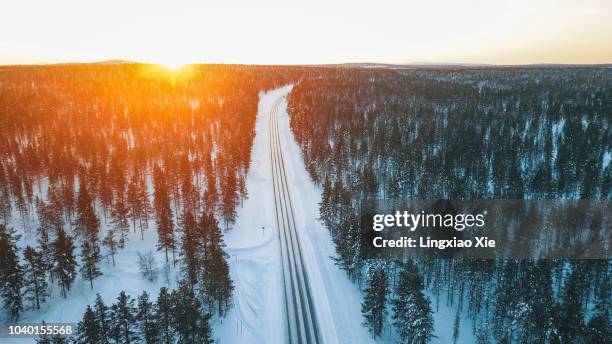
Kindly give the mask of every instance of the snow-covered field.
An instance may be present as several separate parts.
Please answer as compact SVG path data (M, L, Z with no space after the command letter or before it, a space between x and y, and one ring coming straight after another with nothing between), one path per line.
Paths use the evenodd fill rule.
M75 323L81 320L87 304L93 305L96 297L96 292L100 294L106 305L110 305L115 302L119 292L123 290L134 298L146 290L152 300L156 299L160 288L164 286L171 288L176 287L178 266L171 269L168 273L164 273L165 259L164 253L156 251L157 235L155 228L154 221L150 221L149 229L145 231L142 239L139 231L130 233L125 249L118 251L115 257L116 265L112 265L110 258L103 260L100 266L103 275L95 279L93 283L94 289L90 288L89 282L79 272L65 300L61 296L59 287L54 283L49 283L51 291L49 300L41 305L41 311L25 311L20 319L20 323L39 323L43 321L50 323ZM158 272L156 281L150 282L141 276L138 266L138 251L142 254L147 253L153 251L157 264ZM26 244L36 248L36 233L33 229L30 233L24 233L19 243L21 253ZM10 339L0 338L0 343L33 343L34 339ZM13 228L22 228L19 217L13 217ZM111 223L105 223L102 218L102 233L106 233L106 227ZM80 244L75 243L75 253L80 252ZM101 212L97 213L101 217Z

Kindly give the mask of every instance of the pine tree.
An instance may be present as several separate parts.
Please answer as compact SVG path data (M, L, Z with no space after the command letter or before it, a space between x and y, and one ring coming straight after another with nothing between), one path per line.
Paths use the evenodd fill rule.
M173 230L172 209L171 211L167 184L163 171L157 166L154 167L154 205L156 216L156 220L158 235L158 242L157 246L158 250L165 250L166 262L168 262L168 251L171 250L174 259L174 254L176 246Z
M194 217L190 211L188 211L183 215L182 224L181 254L183 257L183 268L185 277L192 286L197 282L197 275L200 259L199 253L201 249L201 238L198 238L197 227L197 223Z
M69 344L68 337L59 334L53 335L51 335L47 333L40 335L35 339L37 344ZM83 342L78 341L78 337L73 340L69 343L74 343L78 344ZM47 326L47 325L44 320L43 322L42 320L42 327ZM76 332L74 334L76 337L79 333L78 332L78 327Z
M563 343L569 343L577 341L583 335L584 325L584 314L582 305L583 301L582 294L581 283L584 277L578 265L575 265L564 286L562 304L560 308L559 317L556 322L557 329L560 334Z
M100 339L101 329L100 329L96 320L95 314L90 305L88 305L81 321L78 323L76 333L76 338L75 342L78 344L98 344L102 343Z
M59 335L53 335L52 338L52 344L69 344L69 340L65 337L61 335L57 334Z
M364 300L362 304L362 314L366 320L365 324L376 337L381 335L386 315L386 305L388 290L388 279L384 267L374 269L370 279L368 288L366 288L365 293Z
M322 196L319 205L319 210L320 218L323 222L327 229L331 229L332 227L333 212L332 209L332 185L328 176L324 180L322 188L323 190Z
M127 203L130 217L132 218L132 222L133 228L136 228L136 220L140 218L141 214L139 194L138 187L138 183L136 179L136 175L133 175L128 185L127 194Z
M461 318L460 315L461 307L459 307L456 312L454 321L452 338L453 342L453 344L456 344L458 340L460 333L460 322Z
M48 233L52 231L56 228L64 225L61 209L57 205L58 202L56 192L51 186L48 192L48 197L50 198L50 202L46 203L37 196L35 200L37 212L39 223L39 231L43 230Z
M6 173L4 165L0 163L0 218L1 216L5 225L7 224L11 214L12 206L10 196L10 187Z
M218 222L212 214L206 213L200 219L198 226L204 245L203 249L204 255L199 258L202 262L201 285L203 290L202 291L208 303L209 310L213 308L213 303L217 301L219 314L223 315L225 309L229 308L230 301L233 289L233 283L229 274L229 266L227 262L228 255L223 250L224 245Z
M141 339L146 344L158 344L160 339L160 334L155 315L153 303L149 300L149 296L145 291L142 295L138 297L138 305L137 312L135 317L138 323Z
M206 175L206 188L204 194L204 200L205 210L209 212L213 212L213 213L217 211L218 202L218 198L217 181L216 177L212 171L207 170Z
M75 202L74 195L75 197L74 186L74 175L70 174L63 179L61 190L61 197L63 205L63 208L65 212L65 216L69 225L72 226L72 219L75 209Z
M225 225L225 229L228 230L230 225L235 222L236 214L237 188L236 177L234 171L229 169L226 171L221 190L222 194L221 205L221 211L224 221Z
M246 179L244 175L240 174L238 181L238 191L240 195L240 206L243 207L244 200L248 199L248 192L246 184Z
M54 263L53 258L54 257L53 250L53 244L50 240L49 234L47 230L41 227L39 231L39 235L37 240L41 257L42 263L44 266L44 270L50 272L51 282L55 281L54 280L53 270L53 264Z
M82 264L80 270L84 278L88 279L90 282L90 288L93 289L93 280L102 274L98 266L98 264L101 259L100 251L97 242L91 243L88 241L83 241L82 246L81 258Z
M210 314L198 314L198 329L195 338L195 343L210 344L214 343L212 329L209 323L211 316Z
M119 241L118 239L119 248L124 248L127 240L127 235L129 231L128 209L125 204L123 200L118 199L113 206L111 212L111 218L112 227L115 233L119 235Z
M20 237L15 232L15 230L6 228L4 225L0 224L0 288L3 299L3 307L7 312L9 316L12 320L17 321L21 312L23 309L23 305L21 289L23 285L23 269L19 262L18 249L16 244Z
M596 297L593 315L587 325L586 332L586 343L600 344L609 343L610 338L612 338L612 328L610 325L610 311L611 307L609 283L611 283L605 278L603 278L596 291Z
M203 317L200 303L196 297L188 283L182 282L177 290L173 291L171 295L173 303L172 313L174 317L174 324L178 337L178 343L211 343L211 338L210 327L208 323L209 316L205 315Z
M157 301L155 305L155 311L157 318L157 324L159 329L161 342L164 344L169 344L174 343L175 339L173 324L174 323L173 316L173 301L171 296L168 292L167 288L162 287L158 295Z
M107 215L108 211L112 204L113 196L110 180L109 173L103 163L99 168L98 176L99 180L99 184L97 190L98 198L101 202L105 223L107 219Z
M95 319L98 327L100 331L100 344L109 344L108 335L110 329L109 316L109 312L108 308L104 303L100 295L101 294L96 294L96 300L94 306Z
M54 263L52 271L52 274L57 277L58 284L61 286L61 292L63 297L66 298L67 293L70 289L70 287L76 276L76 268L77 264L74 252L74 245L71 237L67 236L62 227L56 228L56 239L53 243L53 251Z
M46 332L45 333L40 335L35 339L37 344L52 344L52 340L51 335ZM43 319L41 326L44 328L46 325L45 321Z
M110 310L111 328L110 332L114 338L116 342L121 343L129 344L135 340L134 323L135 325L135 314L136 310L134 306L134 300L122 290L117 298L117 302L111 306Z
M100 222L96 214L93 206L93 202L86 187L86 183L83 175L80 178L80 184L77 202L77 218L75 222L75 230L76 234L85 240L90 240L93 238L97 238L100 227Z
M116 239L115 230L111 228L109 228L102 242L102 246L103 245L107 248L108 252L112 259L113 266L115 266L115 262L114 255L116 254L117 250L120 246L120 241Z
M392 300L393 310L393 320L399 334L401 343L422 344L427 343L433 336L433 322L432 313L429 300L422 292L423 286L422 278L418 269L412 262L408 262L399 273L399 280L395 290L396 297Z
M139 187L138 191L139 199L139 205L141 208L141 215L140 213L141 218L145 223L145 228L149 229L149 223L148 225L149 218L151 211L151 206L149 198L148 186L147 186L145 178L141 178L139 181Z
M31 301L33 305L36 309L40 309L40 304L44 303L49 294L47 290L46 274L47 270L41 254L28 245L24 251L25 264L24 269L24 279L25 291L24 295L27 300Z

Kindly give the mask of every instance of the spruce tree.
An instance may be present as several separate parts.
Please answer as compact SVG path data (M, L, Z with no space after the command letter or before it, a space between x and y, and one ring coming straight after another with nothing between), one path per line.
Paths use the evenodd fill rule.
M112 208L111 213L111 218L112 228L119 237L118 244L118 248L124 248L127 240L127 235L129 231L128 209L123 201L120 197L115 203Z
M109 313L108 307L104 303L100 295L101 294L96 294L96 300L94 306L95 320L96 318L97 325L100 330L100 344L109 344L108 335L109 331L110 333Z
M162 287L158 295L157 301L155 305L155 311L157 318L157 323L160 333L160 339L163 344L169 344L174 343L175 339L173 324L174 323L173 316L173 301L171 295L165 287Z
M204 201L205 211L213 213L217 211L218 203L218 196L219 198L217 187L217 179L215 175L212 171L212 167L206 169L206 188L204 194Z
M373 334L375 336L379 336L381 335L386 315L386 306L388 290L388 279L384 267L379 267L374 270L370 279L369 285L365 290L364 300L362 304L362 308L361 312L365 319L365 324Z
M52 344L52 339L51 335L46 332L45 333L40 335L35 339L37 344ZM41 326L44 328L46 325L45 321L43 319Z
M76 338L75 342L78 344L98 344L102 343L100 339L101 331L96 320L95 314L90 305L88 305L83 316L82 320L78 323L76 333Z
M37 240L42 261L45 271L49 271L52 283L54 280L53 270L52 272L54 261L53 259L54 255L53 248L53 244L50 239L48 231L45 229L39 228L39 235Z
M174 318L174 327L178 336L178 343L210 343L210 328L208 322L209 316L202 316L201 304L196 297L188 283L182 281L178 289L172 292L171 296L173 301L173 306L172 311Z
M198 314L198 327L197 332L195 338L195 343L210 344L214 343L212 329L209 322L211 317L211 314Z
M3 299L3 306L11 320L17 321L23 309L22 295L21 291L23 284L23 269L19 262L18 251L16 243L21 236L16 234L15 230L6 228L4 225L0 224L0 288Z
M92 238L97 238L100 227L100 222L95 212L92 199L89 194L83 174L80 177L80 184L77 202L77 218L75 222L75 231L77 235L85 240L92 240Z
M322 188L323 190L321 200L319 204L319 210L320 218L323 223L326 227L326 228L331 229L332 227L333 212L332 209L332 185L328 176L326 176L323 183Z
M140 216L139 221L144 220L145 228L150 228L148 223L151 210L151 205L149 199L149 194L148 189L145 178L139 178L138 183L138 209L140 212Z
M36 206L39 223L38 231L45 231L48 233L53 231L57 227L64 225L63 218L61 210L57 205L58 200L54 190L51 186L48 192L48 196L51 200L47 203L38 197L35 198L35 202Z
M611 316L610 311L611 307L609 282L605 276L596 290L596 299L593 314L586 327L586 342L596 344L600 344L609 343L610 338L612 338L612 327L610 326Z
M112 305L110 309L111 328L110 332L117 342L128 344L132 343L135 339L135 314L136 310L134 306L134 300L122 290L117 298L117 302Z
M248 199L248 192L246 184L246 177L242 174L240 174L238 181L238 191L240 195L240 205L242 208L244 201L244 200Z
M224 220L225 226L225 230L228 230L230 225L234 223L236 218L237 185L236 180L236 176L232 169L228 169L225 174L223 181L221 190L222 194L221 201L221 212Z
M154 171L154 205L158 235L158 242L157 246L158 250L165 250L166 262L168 262L168 250L172 252L174 262L174 254L176 246L173 228L172 211L170 207L170 200L165 175L159 166L155 166Z
M393 319L399 335L401 343L409 344L423 344L428 342L433 336L433 322L432 313L429 300L422 292L423 286L422 278L418 269L410 260L399 273L399 280L395 290L396 297L392 300L393 310Z
M204 245L202 251L205 253L200 258L202 261L201 285L202 291L208 303L209 310L212 309L215 301L217 302L219 314L222 316L229 305L233 289L233 283L229 274L229 265L227 261L228 256L223 249L225 247L217 219L210 213L204 213L197 226Z
M461 307L458 307L457 311L455 315L453 327L453 332L452 336L453 344L456 344L458 340L460 333L460 322L461 318L460 315Z
M149 299L149 295L145 292L138 297L138 301L137 310L135 318L137 320L141 339L145 344L155 344L159 343L160 337L160 332L157 323L153 303Z
M131 216L133 228L136 228L136 220L140 218L141 214L141 209L139 195L139 187L138 183L136 179L136 175L134 175L130 180L127 191L127 202L129 213L130 218Z
M115 230L111 228L109 228L102 242L102 246L103 245L106 247L108 251L108 255L110 255L112 259L113 266L115 266L115 261L114 257L116 253L118 248L120 247L120 241L116 239Z
M563 343L569 343L577 341L581 338L584 332L584 326L583 297L583 292L581 285L584 276L579 266L575 263L573 270L570 274L564 287L562 303L560 309L560 316L557 320L556 326Z
M25 264L24 269L24 279L25 291L24 295L27 300L31 301L33 306L37 309L40 309L40 304L45 302L47 297L49 296L47 288L46 276L47 270L45 263L42 258L42 254L38 252L28 245L24 251Z
M74 252L74 245L70 236L66 235L62 227L58 227L56 230L56 239L53 243L53 251L54 263L52 273L56 277L61 289L61 293L64 298L67 296L67 291L69 291L70 287L76 276L76 268L77 264Z
M84 278L88 279L90 282L90 288L93 289L93 280L102 274L98 266L98 264L101 259L99 248L96 242L92 243L88 241L84 241L82 244L81 261L82 262L80 270Z
M200 260L201 242L201 238L198 237L198 231L196 219L194 217L191 212L187 211L183 216L182 223L182 235L181 248L183 259L183 268L185 277L192 286L196 284L198 268Z
M10 195L10 187L4 166L4 165L0 163L0 215L5 225L7 224L11 214L12 206Z

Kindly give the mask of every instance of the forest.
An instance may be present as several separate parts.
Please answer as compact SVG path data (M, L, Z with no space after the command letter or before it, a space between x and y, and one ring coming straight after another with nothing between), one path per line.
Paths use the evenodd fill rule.
M311 178L321 189L320 218L335 243L337 264L363 293L362 320L374 339L388 333L400 343L426 343L433 340L433 315L441 303L454 307L453 339L457 342L461 322L469 321L478 343L607 343L612 336L610 306L611 260L539 259L387 259L368 257L361 246L359 222L363 204L374 200L396 204L411 200L466 200L481 199L609 202L612 179L612 132L612 69L595 67L379 68L290 66L190 65L177 73L156 65L127 63L0 67L0 288L3 321L14 321L54 300L68 298L79 275L93 291L105 265L115 265L115 256L151 231L156 231L155 249L163 258L163 271L176 271L180 279L176 289L161 288L156 298L144 291L137 298L120 289L113 304L99 298L85 309L75 337L75 343L213 343L211 319L223 317L231 308L233 290L223 235L232 229L241 202L249 196L246 185L260 92L293 83L289 99L290 125ZM591 212L580 225L591 230L609 251L609 223L606 216ZM157 279L152 253L137 256L143 279ZM40 337L38 343L66 343L65 337Z
M0 267L3 320L18 321L23 312L40 310L49 300L68 297L77 275L88 281L90 289L96 289L96 279L103 274L102 265L111 262L115 266L115 255L130 245L127 234L157 230L156 249L164 254L164 271L175 269L181 278L178 290L161 290L157 300L150 300L146 292L136 301L122 291L113 305L104 305L101 299L85 311L76 336L78 343L130 342L142 334L148 343L168 342L213 342L208 321L211 316L223 316L231 306L232 287L222 233L232 228L240 201L248 197L244 179L249 167L259 92L287 84L294 80L301 68L193 65L176 72L157 65L127 63L118 65L94 64L0 67L0 222ZM145 278L154 280L154 256L139 253L138 262ZM62 342L63 337L39 339L41 343ZM185 319L194 314L204 315L189 322Z
M360 235L359 221L364 203L372 200L400 204L406 200L470 200L489 199L562 201L584 199L605 202L610 198L612 137L609 126L612 116L612 73L609 68L514 68L331 69L315 79L303 79L290 94L289 109L292 129L311 177L323 189L319 215L335 241L338 265L364 289L363 322L376 337L392 324L401 343L425 343L433 339L432 314L442 302L456 309L453 338L457 341L461 315L466 309L478 343L604 343L610 339L610 260L468 259L376 259L365 255L360 241L353 239ZM588 220L582 225L604 235L599 240L609 240L610 222L602 222L601 214L583 214Z

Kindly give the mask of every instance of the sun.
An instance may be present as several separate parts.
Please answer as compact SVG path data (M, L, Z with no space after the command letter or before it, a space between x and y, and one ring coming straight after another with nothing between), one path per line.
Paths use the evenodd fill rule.
M168 61L162 62L158 60L157 62L153 62L142 64L140 70L140 77L141 77L170 82L173 85L178 85L193 78L197 75L197 67L193 64L175 61Z
M186 64L181 62L175 61L171 61L173 62L164 62L160 64L164 66L164 67L172 71L178 71L184 68Z
M177 72L185 69L185 66L189 64L186 60L181 58L177 56L164 56L166 57L161 57L155 60L154 64L158 64L169 71L173 72Z

